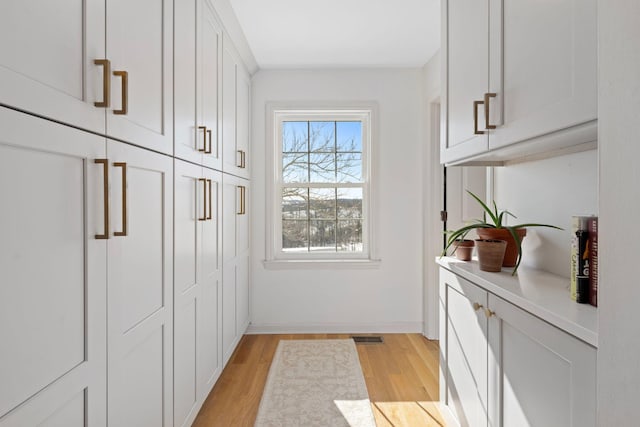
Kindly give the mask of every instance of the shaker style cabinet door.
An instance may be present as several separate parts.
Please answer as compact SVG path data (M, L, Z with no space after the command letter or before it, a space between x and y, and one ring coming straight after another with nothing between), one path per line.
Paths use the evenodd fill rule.
M175 137L175 157L220 170L222 169L222 163L220 114L221 92L222 30L207 0L175 0L175 58L174 69L175 75L174 84L175 110L174 115Z
M173 154L173 2L169 0L107 0L106 35L106 54L111 62L111 107L107 112L107 134L116 139L128 142L167 154Z
M108 258L108 359L109 366L108 387L109 424L115 426L173 426L173 420L173 295L173 162L171 158L121 143L109 141L107 149L111 175L111 219L113 233L109 241Z
M492 1L490 3L490 92L495 93L495 97L490 99L490 124L498 126L490 135L490 150L590 122L595 123L597 116L597 11L595 0L557 0L552 2L522 1ZM592 134L596 138L594 125Z
M487 91L489 82L488 69L489 54L488 47L489 24L488 15L488 0L444 0L442 4L443 24L442 33L443 47L442 51L443 73L442 119L441 140L441 163L447 162L481 153L488 149L488 135L485 130L484 95Z
M105 59L105 0L64 1L2 0L0 4L0 104L9 106L31 113L99 133L105 133L105 106L100 106L109 96L102 83L109 78L109 68L93 62Z
M106 426L106 295L107 241L103 238L109 226L105 217L107 185L104 164L94 162L106 158L104 138L0 107L0 237L0 340L2 344L0 370L0 426L56 425L71 426Z

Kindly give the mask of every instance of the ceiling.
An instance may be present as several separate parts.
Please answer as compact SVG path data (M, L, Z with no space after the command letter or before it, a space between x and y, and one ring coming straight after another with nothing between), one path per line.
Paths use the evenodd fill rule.
M440 44L440 0L229 0L233 8L255 58L260 68L349 68L372 67L422 67L438 49Z

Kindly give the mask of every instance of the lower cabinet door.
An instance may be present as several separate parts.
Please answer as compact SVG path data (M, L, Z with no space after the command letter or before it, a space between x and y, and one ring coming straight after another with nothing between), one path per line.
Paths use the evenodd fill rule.
M489 307L493 313L489 322L489 395L497 397L490 407L490 426L573 427L596 426L596 349L574 337L493 295L489 295Z
M115 427L124 426L156 427L173 425L172 409L173 373L173 306L172 302L173 278L172 248L173 162L171 158L121 143L109 142L107 149L111 174L111 232L108 247L108 424Z
M0 304L0 426L105 426L106 419L106 241L94 236L103 233L104 192L103 168L93 160L105 157L105 138L97 136L0 107Z
M441 279L446 281L446 304L447 308L446 329L447 338L446 343L447 363L446 367L447 383L447 404L457 417L462 426L487 426L488 417L487 374L487 321L484 311L486 306L487 294L484 290L450 273L443 274L441 269Z
M223 363L225 366L232 354L238 341L238 335L236 301L236 269L235 260L223 264L222 300L222 339Z

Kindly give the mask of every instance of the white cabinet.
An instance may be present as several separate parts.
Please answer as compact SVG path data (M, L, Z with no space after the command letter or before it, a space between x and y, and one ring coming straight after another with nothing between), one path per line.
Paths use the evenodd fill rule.
M221 261L219 247L220 208L218 196L221 184L221 173L176 159L175 164L175 244L174 249L175 274L174 297L175 304L174 337L174 421L175 426L191 425L198 411L222 370L221 358L219 306L221 290Z
M11 0L0 3L0 103L95 132L169 154L173 152L172 109L172 50L173 6L170 0L147 0L132 2L121 0L97 0L57 3L46 2L42 4L17 0Z
M103 232L104 193L103 168L93 160L105 157L105 139L0 107L0 236L0 340L2 344L0 370L0 426L60 425L67 426L106 426L106 264L107 242L93 237Z
M226 364L236 345L248 326L250 313L249 302L249 276L248 272L249 246L248 198L249 182L245 180L224 173L223 178L223 288L222 292L223 360Z
M108 159L107 166L111 176L110 221L107 228L108 246L108 411L109 425L164 426L172 425L173 355L173 297L172 229L173 221L173 163L170 157L109 140L107 148Z
M221 96L222 30L207 0L176 0L175 5L175 80L174 84L175 102L175 156L179 158L220 170L222 169L222 155L220 145L220 110Z
M596 0L560 0L552 2L454 1L444 0L443 5L444 100L441 163L497 162L595 141L597 110L597 61Z
M447 270L440 268L441 325L442 330L441 347L441 401L449 407L463 426L595 426L596 404L596 349L583 341Z
M250 77L229 39L225 37L223 45L222 74L222 119L223 171L229 173L249 179L249 166L250 156L249 149L250 127L250 94L251 86Z

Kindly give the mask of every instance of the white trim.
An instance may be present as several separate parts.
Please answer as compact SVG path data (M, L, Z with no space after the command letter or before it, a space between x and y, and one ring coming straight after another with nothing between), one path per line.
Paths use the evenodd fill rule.
M287 260L263 260L263 266L268 270L282 270L305 269L333 270L338 269L375 269L379 268L381 264L381 260L363 259L346 259L340 260L318 259L314 260L310 259L299 260L295 259L291 259Z
M421 333L422 329L422 322L418 321L412 322L405 322L371 323L300 323L296 324L286 323L275 323L251 324L245 333L250 334L293 334L316 333L350 333L354 334L359 333Z
M376 237L378 233L377 218L377 184L376 174L371 172L377 169L377 123L378 107L376 102L351 102L320 103L316 102L269 102L266 106L266 125L267 145L265 174L267 191L266 203L266 214L265 267L274 269L314 267L318 266L317 261L335 261L339 263L344 260L360 261L360 263L351 263L351 267L362 266L361 261L370 261L370 267L378 264ZM363 252L355 253L286 253L281 251L279 235L281 235L280 206L276 201L280 200L279 191L281 187L280 176L281 154L279 128L276 124L286 119L298 117L307 120L311 114L314 120L352 119L363 122L362 160L363 164L363 183L351 185L327 183L326 187L358 187L363 189ZM310 263L282 263L282 261L303 260ZM312 187L315 185L302 183L302 187Z

